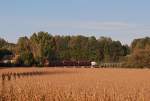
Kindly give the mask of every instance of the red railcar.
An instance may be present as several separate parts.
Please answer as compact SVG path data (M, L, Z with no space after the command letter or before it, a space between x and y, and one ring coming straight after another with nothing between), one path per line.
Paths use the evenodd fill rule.
M91 66L91 61L75 61L66 60L62 61L50 61L48 64L48 66L52 66L50 67L57 66Z

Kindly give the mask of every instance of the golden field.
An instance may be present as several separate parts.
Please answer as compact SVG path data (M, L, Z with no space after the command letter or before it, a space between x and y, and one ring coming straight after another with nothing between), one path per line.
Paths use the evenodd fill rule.
M88 68L44 68L40 69L34 68L13 68L11 69L0 69L0 74L10 72L20 72L41 71L49 71L49 74L36 76L32 76L22 77L15 80L5 81L3 86L2 84L2 80L0 80L0 100L9 101L150 101L150 70L146 69L120 69Z

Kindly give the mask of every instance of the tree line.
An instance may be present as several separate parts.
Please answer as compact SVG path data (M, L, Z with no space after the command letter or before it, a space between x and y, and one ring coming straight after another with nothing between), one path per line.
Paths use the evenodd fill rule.
M127 57L126 58L125 65L128 67L137 67L142 68L146 67L150 68L150 38L148 37L144 37L146 38L142 38L133 40L132 44L131 45L131 54Z
M94 36L88 37L80 35L74 36L58 36L60 35L54 36L52 35L47 32L36 32L38 33L34 33L29 37L20 37L18 40L17 44L11 44L0 38L0 55L1 53L0 58L1 60L4 56L1 55L12 54L16 54L19 56L16 62L23 65L28 66L43 66L45 60L52 61L61 61L65 60L74 61L95 61L98 63L122 62L127 66L133 66L137 64L135 56L140 54L143 55L138 58L142 58L144 62L143 64L147 64L148 65L143 65L145 66L149 65L149 57L150 42L150 38L148 37L141 39L136 39L132 42L131 46L121 44L121 42L119 41L115 41L110 38L106 37L95 38ZM5 53L7 49L8 53ZM143 67L144 66L142 65L139 67ZM144 54L141 53L144 51ZM2 52L1 51L4 51L4 53ZM145 60L147 60L147 61L146 63Z

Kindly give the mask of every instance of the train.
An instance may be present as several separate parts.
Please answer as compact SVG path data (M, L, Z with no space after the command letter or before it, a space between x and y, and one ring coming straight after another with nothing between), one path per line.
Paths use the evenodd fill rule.
M75 61L65 60L63 61L46 61L44 64L44 66L51 67L66 66L77 66L75 67L82 66L91 66L91 61Z

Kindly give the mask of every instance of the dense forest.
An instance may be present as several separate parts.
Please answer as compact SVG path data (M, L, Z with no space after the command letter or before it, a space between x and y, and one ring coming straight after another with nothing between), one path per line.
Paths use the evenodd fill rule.
M36 32L38 33L34 33L29 37L20 37L17 42L16 44L9 43L3 39L1 37L0 42L0 58L1 62L7 55L14 55L16 60L15 61L16 64L19 64L27 66L43 66L45 61L45 60L52 61L61 61L65 60L72 61L95 61L98 63L120 63L120 62L124 63L124 66L129 67L146 67L150 66L150 38L148 37L141 39L137 39L133 40L131 46L121 44L121 42L119 41L115 41L110 38L106 37L95 38L94 36L88 37L80 35L74 36L54 36L50 34L47 32Z

